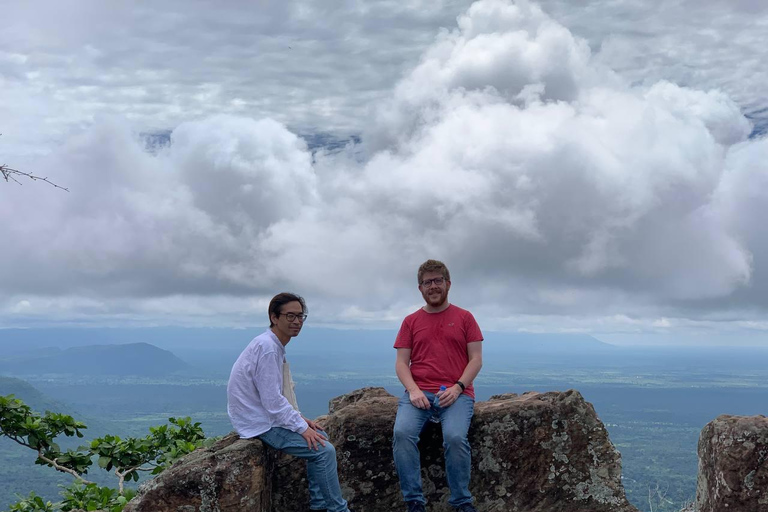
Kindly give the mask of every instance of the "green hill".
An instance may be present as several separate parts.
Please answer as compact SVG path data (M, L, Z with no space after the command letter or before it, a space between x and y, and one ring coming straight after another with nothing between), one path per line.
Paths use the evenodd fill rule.
M118 376L133 375L151 377L167 376L187 369L188 365L171 352L146 343L132 343L119 345L94 345L69 348L65 350L54 348L39 350L29 353L18 354L0 359L0 372L13 375L71 374L80 375L113 375Z
M22 400L33 409L41 413L47 410L58 412L64 412L66 407L60 403L53 400L42 393L25 381L16 378L0 376L0 396L12 394L17 398Z

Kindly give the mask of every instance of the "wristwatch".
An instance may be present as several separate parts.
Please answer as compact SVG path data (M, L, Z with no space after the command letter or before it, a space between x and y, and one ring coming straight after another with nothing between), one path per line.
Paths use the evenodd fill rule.
M457 383L461 388L462 392L464 391L466 387L465 386L461 381L456 381L456 385Z

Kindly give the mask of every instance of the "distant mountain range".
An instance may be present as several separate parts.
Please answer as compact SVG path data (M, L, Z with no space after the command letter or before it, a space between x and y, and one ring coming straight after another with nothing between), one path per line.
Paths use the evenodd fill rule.
M82 375L107 375L124 376L129 375L153 377L167 376L188 369L189 365L177 357L171 352L147 343L130 343L128 344L83 346L61 349L56 347L44 348L8 356L0 359L0 372L13 375L69 374Z
M66 348L79 346L131 344L141 342L170 350L184 358L187 351L233 352L237 354L256 336L264 332L266 326L254 326L246 329L161 327L141 328L76 328L0 329L0 353L10 356L14 354L29 355L31 350L48 350L52 347ZM336 349L364 351L381 349L391 351L398 329L337 329L307 326L291 345L290 352L296 352ZM560 346L566 349L583 349L610 350L616 347L585 334L573 333L531 333L484 331L485 341L491 344L522 350L526 346L537 347Z
M601 341L587 334L569 333L560 334L540 333L508 333L486 332L486 347L491 348L496 351L515 353L550 353L554 352L563 353L613 353L621 348Z
M118 328L10 329L0 330L0 353L6 355L0 359L0 373L23 375L51 373L80 373L86 375L137 375L160 376L188 370L203 374L227 377L235 359L254 337L264 332L265 326L255 326L247 329L158 327L150 328ZM395 353L393 345L398 329L334 329L308 326L290 345L288 351L292 361L304 358L318 364L325 362L331 367L342 367L351 362L352 368L373 367L384 364L388 370L394 363ZM581 357L611 355L624 349L600 341L589 335L570 333L558 334L516 333L485 331L484 352L488 362L498 357L555 358L567 360L572 354Z

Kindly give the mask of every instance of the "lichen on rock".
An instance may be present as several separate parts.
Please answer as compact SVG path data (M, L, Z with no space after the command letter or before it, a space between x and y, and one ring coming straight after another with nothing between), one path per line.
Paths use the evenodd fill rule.
M703 428L698 444L699 466L696 507L697 512L768 512L768 440L768 419L764 416L739 416L721 415Z

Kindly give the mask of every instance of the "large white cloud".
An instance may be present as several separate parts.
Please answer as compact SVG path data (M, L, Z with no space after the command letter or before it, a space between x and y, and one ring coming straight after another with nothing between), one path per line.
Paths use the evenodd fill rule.
M365 169L372 187L365 193L385 200L367 202L380 210L389 197L400 198L388 216L409 209L414 231L435 239L437 252L463 260L467 272L488 265L501 274L550 279L643 290L662 298L698 298L728 294L750 278L750 256L718 219L702 212L720 183L727 146L745 139L751 128L735 104L721 93L693 91L663 81L650 87L629 87L591 59L586 45L529 3L477 2L459 22L460 29L444 36L426 55L416 70L397 87L393 102L382 109L381 120L368 135L374 156Z
M386 99L373 105L360 143L339 152L311 154L304 142L277 120L217 115L183 123L173 130L170 146L150 154L124 121L102 120L35 165L72 189L70 193L27 186L2 190L1 216L25 220L2 225L9 264L0 269L6 316L95 311L94 316L152 318L152 304L186 323L208 298L221 323L242 321L242 314L278 288L305 292L324 321L391 323L418 303L414 269L427 257L443 258L453 270L455 301L478 311L490 326L541 329L547 314L554 328L585 330L591 317L602 330L638 328L632 317L648 318L649 329L673 324L661 317L707 317L737 308L745 317L765 311L768 295L764 279L768 250L757 229L765 202L758 184L768 177L766 140L746 140L752 128L737 105L724 91L687 88L662 80L651 83L632 82L608 67L604 53L596 56L588 43L531 3L479 0L458 18L457 28L442 32Z

